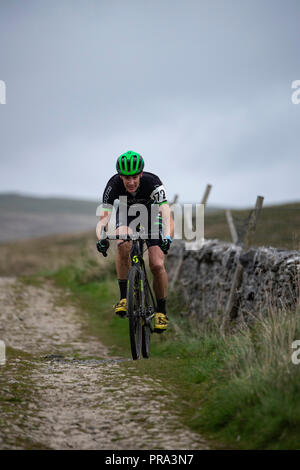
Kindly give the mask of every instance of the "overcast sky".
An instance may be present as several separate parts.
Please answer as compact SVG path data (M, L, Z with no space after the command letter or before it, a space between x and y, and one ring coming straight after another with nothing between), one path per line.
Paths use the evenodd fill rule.
M0 104L0 132L1 154L0 191L15 191L41 195L54 195L95 199L101 197L107 180L114 174L116 158L126 150L134 150L142 154L145 160L145 169L158 175L166 186L169 200L177 193L182 201L199 201L208 183L214 185L208 202L232 207L253 205L257 195L263 195L266 203L300 200L299 186L300 164L299 154L300 106L292 103L292 82L300 78L299 28L300 20L300 0L294 0L66 0L0 0L0 79L6 83L6 104Z

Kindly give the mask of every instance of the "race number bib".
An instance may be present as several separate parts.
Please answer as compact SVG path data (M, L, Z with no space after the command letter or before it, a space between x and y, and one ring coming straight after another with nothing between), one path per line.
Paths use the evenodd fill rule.
M167 197L165 187L162 185L154 189L150 196L156 203L160 204L167 201Z

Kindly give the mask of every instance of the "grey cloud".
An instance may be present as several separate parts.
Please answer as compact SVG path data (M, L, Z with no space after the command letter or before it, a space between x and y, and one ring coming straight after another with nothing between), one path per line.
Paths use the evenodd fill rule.
M131 1L33 1L21 2L12 0L1 5L0 38L2 45L1 74L7 85L7 105L0 107L0 117L2 150L0 184L3 189L31 190L35 192L94 197L114 170L113 158L128 148L136 148L148 158L148 168L164 176L171 193L176 191L176 171L185 176L181 191L192 196L195 177L221 181L223 176L240 178L255 166L268 182L270 165L276 168L284 155L287 168L298 167L298 144L300 107L291 104L291 82L299 77L300 59L297 49L300 2L264 1L153 1L149 2ZM229 201L235 198L229 189L226 195Z

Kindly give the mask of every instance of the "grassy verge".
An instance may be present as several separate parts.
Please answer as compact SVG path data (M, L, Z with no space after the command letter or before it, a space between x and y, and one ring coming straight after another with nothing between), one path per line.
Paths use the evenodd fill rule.
M165 387L173 390L178 397L177 410L186 424L217 442L223 442L222 447L237 449L298 449L300 442L300 367L291 362L292 351L291 346L293 341L300 338L300 312L270 312L253 326L229 336L221 335L218 322L197 326L190 320L180 315L182 308L180 296L173 293L169 298L169 313L171 324L168 333L163 335L153 335L150 360L121 363L128 373L143 374L161 379ZM70 289L74 298L81 308L89 312L89 327L91 332L99 337L104 344L111 347L112 354L130 358L127 320L117 318L112 311L112 305L118 298L118 290L114 269L110 263L95 269L94 262L87 259L81 263L63 267L54 273L49 274L59 286Z

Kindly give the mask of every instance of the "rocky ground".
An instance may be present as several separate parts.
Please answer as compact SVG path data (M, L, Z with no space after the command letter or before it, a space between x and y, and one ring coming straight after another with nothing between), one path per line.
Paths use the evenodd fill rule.
M67 299L68 293L56 289L51 283L40 285L28 285L15 278L1 277L0 282L0 339L4 340L7 348L7 359L5 365L0 366L0 385L1 389L0 406L0 449L153 449L208 449L208 444L200 436L182 425L177 415L169 411L176 400L176 395L166 389L160 381L135 375L134 361L126 368L122 367L122 358L112 357L109 350L87 332L84 313L77 311Z

